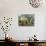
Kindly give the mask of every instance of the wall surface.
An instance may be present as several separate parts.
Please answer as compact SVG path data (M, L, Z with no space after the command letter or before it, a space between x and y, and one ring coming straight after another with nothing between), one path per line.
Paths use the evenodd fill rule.
M0 0L0 20L2 16L3 19L4 16L8 17L12 17L13 18L12 22L13 20L12 25L10 31L7 32L9 33L15 38L18 40L26 40L30 38L28 37L32 37L35 33L37 35L37 39L42 40L46 39L45 38L45 33L46 35L45 30L45 21L46 9L44 5L42 6L44 7L36 8L31 7L28 0ZM34 14L35 18L35 25L33 26L29 26L31 27L27 26L29 27L22 27L18 26L18 16L22 14ZM4 33L2 32L4 31L0 31L0 36L1 34L0 39L4 39L4 37L2 37ZM0 28L0 30L1 30L1 29ZM2 33L3 33L3 34L2 35Z

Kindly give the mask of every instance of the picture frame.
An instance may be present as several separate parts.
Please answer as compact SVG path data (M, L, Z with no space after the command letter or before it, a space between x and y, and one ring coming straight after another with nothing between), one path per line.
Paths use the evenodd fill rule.
M18 17L18 25L21 26L34 26L34 14L23 14L19 16Z

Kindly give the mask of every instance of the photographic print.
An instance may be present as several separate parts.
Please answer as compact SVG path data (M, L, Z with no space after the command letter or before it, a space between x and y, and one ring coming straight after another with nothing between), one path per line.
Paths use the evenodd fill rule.
M19 16L18 17L18 25L21 26L34 26L34 15L32 14L23 14Z

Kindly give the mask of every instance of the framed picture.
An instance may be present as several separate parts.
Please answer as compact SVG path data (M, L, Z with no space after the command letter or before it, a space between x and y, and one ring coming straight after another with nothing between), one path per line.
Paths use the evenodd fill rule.
M18 17L18 25L21 26L34 26L34 14L23 14L19 16Z

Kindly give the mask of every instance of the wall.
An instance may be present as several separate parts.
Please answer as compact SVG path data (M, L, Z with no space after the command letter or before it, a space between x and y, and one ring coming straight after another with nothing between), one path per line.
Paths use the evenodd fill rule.
M43 4L43 7L37 8L35 8L31 7L28 0L0 0L0 16L3 17L4 16L9 17L13 17L13 20L12 25L10 31L7 32L9 33L18 40L26 40L30 37L31 37L35 34L36 34L38 39L40 40L44 40L45 39L44 35L45 31L44 33L45 29L44 27L46 26L44 25L45 23L44 19L45 21L45 15L44 17L46 9L45 7L44 9L45 6ZM18 24L18 16L21 14L35 14L35 26L29 27L19 27ZM4 37L0 36L0 40L1 39ZM0 35L3 35L1 33L3 32L1 31Z

